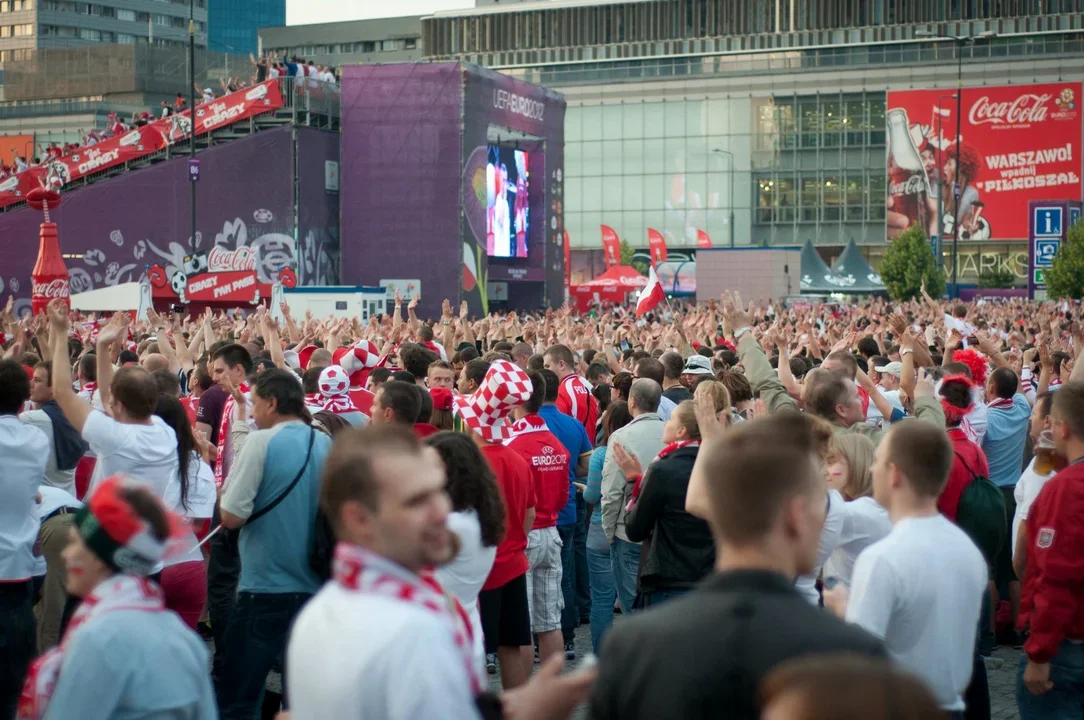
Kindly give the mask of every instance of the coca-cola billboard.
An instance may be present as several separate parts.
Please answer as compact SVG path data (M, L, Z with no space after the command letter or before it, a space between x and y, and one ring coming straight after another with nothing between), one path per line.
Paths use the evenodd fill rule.
M961 240L1026 240L1028 236L1028 203L1032 200L1081 200L1082 82L1064 82L1043 84L964 88L960 97L960 145L956 143L957 103L947 89L894 91L887 94L888 178L888 235L891 240L903 227L919 222L928 233L951 239L959 227ZM916 156L921 163L923 173L914 172ZM958 209L953 188L959 195Z

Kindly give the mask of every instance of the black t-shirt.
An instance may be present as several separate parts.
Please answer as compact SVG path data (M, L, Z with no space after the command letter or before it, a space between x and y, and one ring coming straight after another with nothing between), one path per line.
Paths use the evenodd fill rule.
M220 386L216 384L203 393L200 398L196 419L198 423L204 423L210 425L210 435L208 439L212 445L217 445L222 416L228 395Z
M257 65L257 82L262 82L267 79L268 68L266 63L262 62Z
M692 399L693 397L690 391L686 388L682 386L674 386L663 391L662 395L676 404L679 404L684 401Z

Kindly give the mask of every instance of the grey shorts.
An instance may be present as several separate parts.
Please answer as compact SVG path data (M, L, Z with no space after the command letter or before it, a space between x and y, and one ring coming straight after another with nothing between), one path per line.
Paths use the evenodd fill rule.
M529 531L526 553L529 564L529 570L526 576L528 601L532 632L541 633L561 629L562 612L564 607L564 598L561 585L562 581L562 564L561 555L562 543L556 526Z

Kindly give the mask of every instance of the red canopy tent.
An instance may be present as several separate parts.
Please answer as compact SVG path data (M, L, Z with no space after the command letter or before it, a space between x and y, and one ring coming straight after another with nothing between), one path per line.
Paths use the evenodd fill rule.
M606 301L616 303L625 303L628 293L637 292L647 284L648 279L632 267L618 265L612 267L598 277L586 283L570 288L570 295L575 298L581 311L587 311L595 301Z

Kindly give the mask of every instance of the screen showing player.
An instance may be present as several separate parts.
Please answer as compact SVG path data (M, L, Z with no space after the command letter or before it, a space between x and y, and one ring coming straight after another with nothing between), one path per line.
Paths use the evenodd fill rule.
M508 147L488 146L486 171L487 207L487 254L492 257L509 258L526 258L528 254L529 206L529 186L528 153Z

